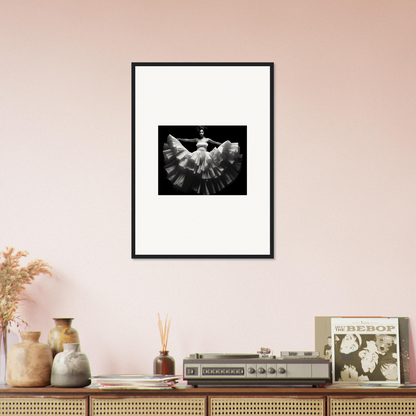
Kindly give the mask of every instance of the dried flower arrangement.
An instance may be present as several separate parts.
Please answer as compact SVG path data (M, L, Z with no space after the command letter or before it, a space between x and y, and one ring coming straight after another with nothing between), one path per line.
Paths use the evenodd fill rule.
M37 259L28 263L26 267L19 266L21 258L27 256L29 252L23 251L19 251L14 254L15 248L6 248L6 251L0 253L0 332L3 332L11 322L15 322L18 326L22 323L27 324L23 318L17 314L19 303L22 299L22 293L26 285L31 284L35 277L41 274L47 274L52 275L49 269L52 266L41 260Z

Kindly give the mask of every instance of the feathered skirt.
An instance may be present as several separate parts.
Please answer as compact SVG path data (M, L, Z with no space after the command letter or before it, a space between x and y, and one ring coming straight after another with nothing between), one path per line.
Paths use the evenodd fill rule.
M174 188L182 192L187 193L192 190L199 194L208 195L218 193L233 182L234 182L240 173L242 160L238 143L233 143L226 141L208 153L206 143L197 143L197 150L194 152L190 152L175 138L171 135L168 135L167 141L164 145L163 150L163 154L167 178L172 184Z

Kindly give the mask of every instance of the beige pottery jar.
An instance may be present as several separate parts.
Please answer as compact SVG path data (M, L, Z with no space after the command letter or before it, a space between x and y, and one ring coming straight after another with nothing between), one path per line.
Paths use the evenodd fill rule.
M50 385L50 380L52 364L53 360L51 348L47 345L39 342L41 332L37 331L24 331L20 333L22 342L12 345L9 351L7 359L6 380L7 384L14 387L42 387Z
M51 329L48 338L48 343L52 350L53 357L64 350L63 345L65 343L80 343L79 335L77 330L71 326L72 324L73 318L52 318L55 322L55 327Z

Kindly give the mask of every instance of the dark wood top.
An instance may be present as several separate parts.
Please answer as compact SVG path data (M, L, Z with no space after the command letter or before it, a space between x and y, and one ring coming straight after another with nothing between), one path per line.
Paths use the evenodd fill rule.
M166 390L102 389L93 387L75 388L41 387L24 388L12 387L4 384L0 386L0 395L5 396L23 395L80 396L99 396L101 395L112 396L178 396L182 395L189 396L240 396L244 395L257 396L272 395L279 396L307 396L311 397L324 396L380 396L384 395L395 396L416 396L416 386L396 387L360 387L348 388L334 387L330 385L322 387L244 387L194 387L180 384L177 388Z

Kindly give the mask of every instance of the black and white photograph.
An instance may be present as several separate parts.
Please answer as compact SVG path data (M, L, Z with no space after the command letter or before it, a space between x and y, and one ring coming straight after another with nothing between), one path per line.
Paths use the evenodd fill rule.
M336 317L326 316L315 316L315 351L318 351L321 357L332 361L332 357L333 351L332 347L333 343L332 326L332 319L339 318L347 319L340 316ZM401 384L406 384L410 383L409 372L409 317L397 317L398 321L399 329L400 365L400 380ZM348 341L344 336L335 335L334 340L338 347L343 340L345 344L353 344L352 340ZM339 365L337 375L333 374L334 378L341 378L346 376L348 368L347 365L342 374ZM363 317L353 317L355 322L374 320L375 317L361 316ZM373 336L362 335L360 340L371 341ZM377 319L390 319L393 317L379 317ZM376 374L372 374L367 378L371 379ZM381 346L380 353L385 352ZM359 376L357 370L357 383ZM390 366L394 369L394 365ZM363 345L361 341L360 346ZM379 343L381 338L379 337Z
M397 318L361 319L351 318L333 318L332 323L332 355L333 383L358 383L362 384L375 383L384 384L389 383L400 384L400 367L399 324Z
M274 63L132 63L132 258L274 258L274 109Z
M246 144L247 138L247 126L215 126L199 125L197 126L159 126L159 195L247 195L247 148Z

